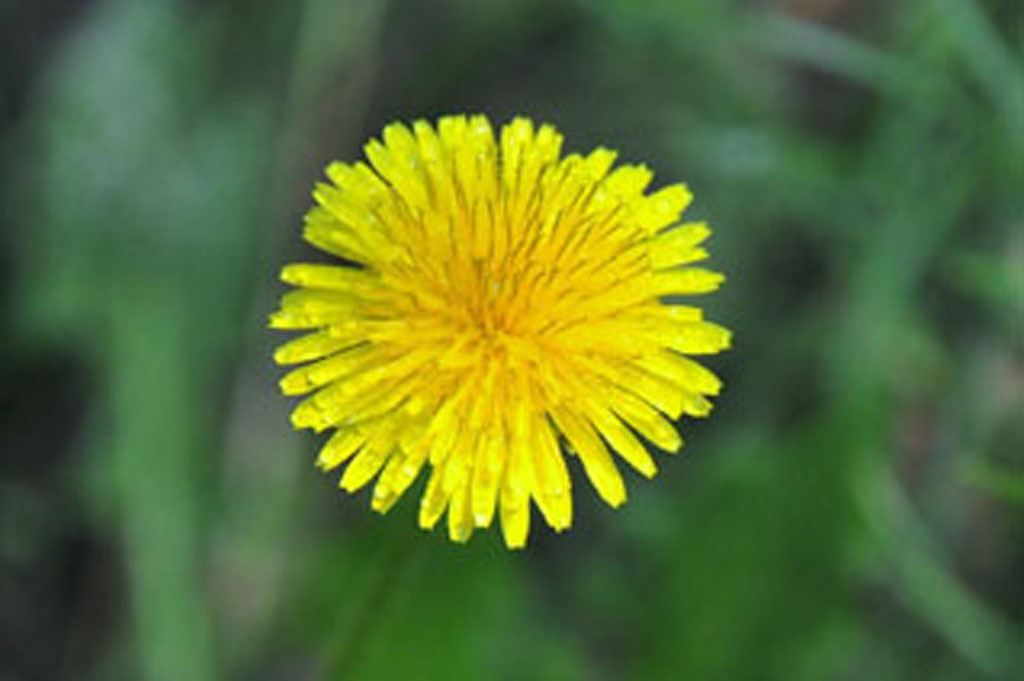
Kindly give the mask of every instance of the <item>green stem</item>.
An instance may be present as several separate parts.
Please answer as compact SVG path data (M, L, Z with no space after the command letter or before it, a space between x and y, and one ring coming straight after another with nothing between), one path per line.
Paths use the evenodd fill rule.
M413 531L403 534L395 547L381 558L385 564L372 581L361 604L348 625L346 633L328 653L325 666L328 671L325 678L336 679L354 679L366 648L372 643L395 600L396 595L402 592L403 582L411 575L413 565L421 554L426 538Z

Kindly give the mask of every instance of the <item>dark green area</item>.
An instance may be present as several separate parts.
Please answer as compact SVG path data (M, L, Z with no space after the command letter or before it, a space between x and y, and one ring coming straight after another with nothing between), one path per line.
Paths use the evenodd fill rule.
M1024 4L1011 0L728 0L514 0L96 1L6 2L0 9L0 331L0 679L492 679L953 680L1021 678L1024 661ZM574 152L601 144L654 168L661 183L687 181L697 198L688 215L713 223L713 265L730 277L708 312L735 331L735 349L708 362L727 382L711 420L680 424L688 445L650 483L628 473L629 503L617 512L603 506L575 468L576 522L566 535L554 536L535 515L529 549L510 554L495 531L480 533L464 548L414 528L418 494L409 493L386 518L370 513L368 493L349 499L312 466L318 441L290 430L270 353L283 337L264 328L282 290L275 277L282 263L316 256L297 238L309 191L329 159L357 159L362 142L390 121L482 110L500 124L518 113L557 124Z

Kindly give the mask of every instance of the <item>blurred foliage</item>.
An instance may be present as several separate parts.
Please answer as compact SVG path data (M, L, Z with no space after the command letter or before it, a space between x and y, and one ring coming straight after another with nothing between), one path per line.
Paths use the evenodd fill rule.
M0 365L0 679L622 679L1011 679L1024 667L1024 145L1024 5L1014 0L759 0L569 0L307 0L300 2L53 1L3 4L0 115L2 358ZM316 443L289 430L263 319L280 293L275 270L294 256L313 257L297 237L310 186L331 158L352 159L386 121L481 110L499 122L519 113L556 123L576 151L603 144L652 165L662 182L686 180L698 196L692 213L715 224L715 265L731 277L711 313L736 331L736 350L714 362L728 386L709 422L681 424L690 445L650 484L632 476L629 505L613 513L578 483L576 525L563 537L536 530L525 552L507 553L493 532L462 548L413 529L414 494L383 519L369 513L366 498L347 499L311 466Z

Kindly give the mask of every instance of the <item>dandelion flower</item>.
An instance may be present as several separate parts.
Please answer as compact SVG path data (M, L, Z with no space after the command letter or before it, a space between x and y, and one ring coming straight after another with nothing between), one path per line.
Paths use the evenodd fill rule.
M601 147L587 155L561 155L562 136L552 127L517 118L495 135L486 116L452 116L430 123L392 124L365 146L367 163L332 163L325 169L330 182L316 185L304 230L305 240L340 259L336 264L291 264L283 268L281 280L294 286L270 320L272 328L308 331L278 348L273 358L280 364L303 364L280 380L285 395L310 394L291 413L294 427L333 431L317 459L324 471L346 465L339 486L352 494L375 479L371 508L383 513L390 509L426 467L430 472L419 508L419 526L430 530L446 512L449 538L461 543L499 516L506 545L522 548L528 535L532 502L549 525L559 532L571 526L573 509L567 457L576 457L599 496L614 508L626 502L626 491L615 455L649 478L657 469L644 441L671 453L683 445L674 423L681 415L707 416L721 381L687 355L710 354L728 348L731 334L679 299L716 290L724 276L693 265L709 256L701 245L711 232L704 222L678 222L692 195L681 183L646 193L653 174L643 165L612 166L617 154Z

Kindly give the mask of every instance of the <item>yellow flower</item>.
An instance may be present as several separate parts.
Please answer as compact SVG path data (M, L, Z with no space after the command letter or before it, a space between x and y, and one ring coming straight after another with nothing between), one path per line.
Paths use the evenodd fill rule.
M317 204L306 216L304 238L313 245L341 259L337 265L291 264L280 275L293 286L270 321L272 328L312 331L281 346L273 356L279 364L307 363L281 379L285 395L312 393L291 414L295 428L334 429L317 462L326 471L348 462L339 486L354 493L376 477L371 507L386 513L429 463L430 474L419 510L419 526L430 530L446 511L450 539L465 542L476 527L489 527L498 508L506 545L522 548L528 535L531 500L554 530L568 529L572 520L571 482L565 456L577 456L599 496L615 508L626 500L626 490L612 452L649 478L657 468L638 435L665 451L676 452L683 444L672 421L683 415L707 416L721 381L686 355L715 353L729 346L729 331L704 320L700 308L679 304L678 296L711 292L725 277L692 265L709 255L700 245L711 233L704 222L676 223L692 196L681 183L645 194L653 173L641 165L612 166L617 154L601 147L586 156L560 156L562 137L554 128L517 117L495 137L487 117L442 117L435 128L423 121L390 125L364 148L371 165L332 163L312 194Z

